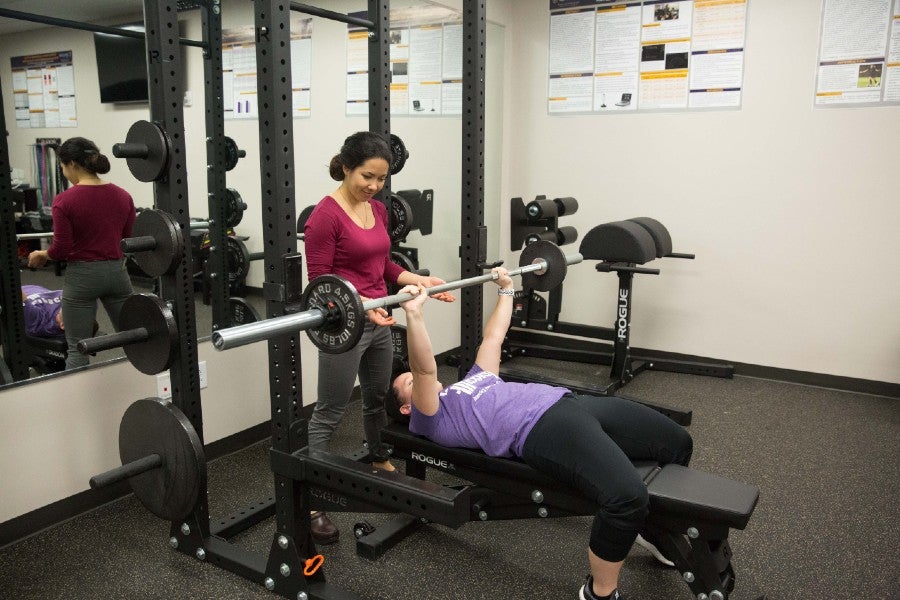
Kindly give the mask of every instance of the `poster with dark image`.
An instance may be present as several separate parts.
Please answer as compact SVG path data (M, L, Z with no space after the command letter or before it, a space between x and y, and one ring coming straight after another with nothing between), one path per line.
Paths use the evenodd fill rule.
M675 4L662 4L657 7L654 12L654 21L677 20L679 17L679 7Z
M665 67L667 70L672 69L683 69L688 67L688 55L687 51L682 53L678 53L670 54L665 57Z
M646 45L642 48L641 59L642 62L657 61L665 59L665 45L663 44Z

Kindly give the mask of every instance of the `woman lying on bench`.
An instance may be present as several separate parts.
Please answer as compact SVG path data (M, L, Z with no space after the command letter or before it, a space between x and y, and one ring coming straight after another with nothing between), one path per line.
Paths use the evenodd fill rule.
M61 309L62 290L51 290L35 285L23 285L21 290L26 334L33 337L60 337L65 335Z
M448 447L478 448L492 457L518 457L528 465L580 490L600 507L591 527L588 556L591 573L579 592L579 600L621 599L617 581L625 558L640 533L648 512L648 491L630 460L647 460L688 466L694 442L686 431L661 413L635 402L615 397L580 396L565 388L533 383L508 383L499 378L501 344L511 321L514 287L505 269L497 267L498 302L486 325L474 366L462 380L443 389L437 378L437 368L423 316L422 306L428 298L426 288L406 285L400 292L416 296L402 305L406 319L410 371L398 375L391 388L402 413L410 415L410 431ZM652 552L652 540L638 540ZM666 560L657 551L653 553L659 560Z

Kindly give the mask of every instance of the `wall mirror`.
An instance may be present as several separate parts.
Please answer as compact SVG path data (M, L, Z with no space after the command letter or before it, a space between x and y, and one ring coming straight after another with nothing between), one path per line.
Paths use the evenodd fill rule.
M103 102L93 32L18 21L0 16L0 74L11 168L32 185L38 165L35 160L36 139L46 137L65 139L77 135L91 138L110 159L112 168L103 178L130 191L138 208L153 206L153 184L138 182L121 159L112 158L111 146L122 141L133 122L149 119L148 103ZM392 191L433 189L434 226L428 236L414 228L401 245L416 251L418 266L448 280L459 278L461 140L459 116L411 115L392 118L391 131L401 136L412 154L402 172L392 177ZM27 128L17 126L11 69L11 58L71 49L76 87L77 128ZM296 214L316 203L337 185L327 176L327 164L346 135L367 127L367 117L346 114L344 103L322 101L314 104L312 117L294 120L296 183ZM236 190L248 207L235 233L241 248L255 258L263 251L257 120L225 120L225 133L248 153L226 177L228 187ZM186 95L184 105L191 218L204 218L207 213L206 151L204 145L190 142L205 137L202 49L189 47L184 53ZM496 205L500 190L499 148L502 137L502 78L489 78L487 160L485 172L486 223L489 231L488 259L500 257L499 224ZM114 2L100 1L81 6L41 4L40 11L63 19L114 25L141 20L142 1L136 0ZM346 26L315 19L316 60L345 55ZM260 315L265 316L264 303L259 292L263 281L262 261L252 260L244 282L243 296ZM200 281L195 287L195 315L198 338L207 339L213 330L212 311ZM253 22L252 3L235 1L223 3L223 29L242 27ZM21 269L21 283L61 290L63 279L52 266L38 271ZM488 69L501 72L504 29L490 22L488 29ZM199 10L179 14L183 37L197 41L202 38ZM316 87L329 95L344 88L346 74L326 68ZM458 324L449 319L444 328L436 333L436 344L445 349L458 345ZM104 351L91 358L91 367L125 357L122 349ZM365 3L357 0L338 3L333 10L350 12L364 9ZM98 306L97 319L100 331L114 331L104 310ZM133 277L135 292L153 291L153 281ZM33 377L59 377L66 373L45 375L35 372ZM49 207L52 197L37 202ZM298 251L304 252L304 243L298 240ZM192 238L192 249L200 242Z

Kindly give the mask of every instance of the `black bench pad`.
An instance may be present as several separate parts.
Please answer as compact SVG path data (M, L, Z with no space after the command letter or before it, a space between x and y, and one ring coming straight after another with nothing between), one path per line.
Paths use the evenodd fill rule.
M67 352L68 345L65 337L41 337L27 336L27 343L32 347L38 349L55 351L63 353L63 357Z
M734 528L743 529L751 516L758 498L759 488L679 465L665 465L660 469L656 463L647 461L634 461L635 467L648 486L652 511L725 524ZM478 450L445 447L410 432L405 424L393 422L387 425L381 432L382 441L402 450L419 452L426 455L446 460L457 466L488 472L538 486L561 486L558 481L532 468L520 460L491 457Z
M657 512L714 521L738 529L744 529L752 514L758 499L759 488L709 473L679 465L670 464L663 467L652 479L648 485L652 512Z

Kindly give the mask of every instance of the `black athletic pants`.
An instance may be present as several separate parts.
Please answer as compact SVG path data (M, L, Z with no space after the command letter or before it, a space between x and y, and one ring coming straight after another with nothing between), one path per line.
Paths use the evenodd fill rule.
M636 402L616 397L598 397L567 394L539 419L526 439L522 459L532 467L578 489L600 506L592 525L589 547L601 559L614 562L622 561L628 553L648 514L648 493L631 460L653 460L663 464L674 463L687 466L692 453L693 442L686 430L661 413Z

